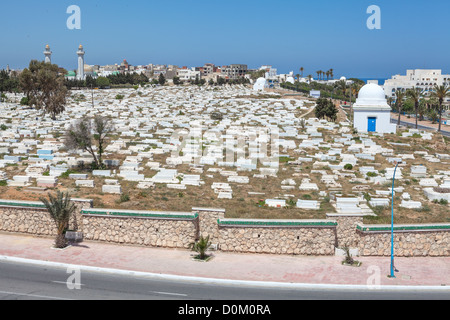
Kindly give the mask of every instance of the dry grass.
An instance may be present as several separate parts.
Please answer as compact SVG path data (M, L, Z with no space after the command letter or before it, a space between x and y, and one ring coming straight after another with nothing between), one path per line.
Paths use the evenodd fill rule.
M206 183L201 187L187 186L186 190L169 189L164 185L158 184L151 190L141 190L136 188L137 183L125 181L119 178L123 193L129 196L129 200L123 201L120 195L103 194L101 188L105 180L100 177L89 177L95 181L95 188L77 188L73 179L59 179L60 184L58 188L62 191L69 191L74 198L94 199L94 207L116 208L140 210L177 211L191 211L193 207L213 207L226 209L226 217L235 218L294 219L325 219L328 212L335 212L332 204L315 192L305 192L298 189L303 178L307 176L322 190L328 192L327 188L320 180L322 175L310 172L314 169L311 162L298 166L287 163L281 163L277 177L256 178L252 176L260 171L238 173L249 177L250 184L230 183L233 190L233 200L218 199L211 187L213 182L227 182L227 178L217 173L206 172L210 166L205 166L200 178ZM416 160L407 160L403 170L404 180L396 180L396 186L403 186L415 201L421 201L425 208L419 210L407 209L399 207L401 201L398 197L394 199L395 211L395 223L417 223L450 222L449 206L433 203L425 198L417 179L408 176L412 165L425 165L428 170L428 177L437 174L439 170L450 170L449 162L432 163L420 156L415 156ZM372 136L371 138L378 144L386 148L394 150L394 154L411 154L417 151L425 151L430 154L441 153L449 153L447 141L435 133L431 142L418 138L406 138L396 135ZM299 209L294 207L280 209L276 208L260 207L258 204L260 200L280 198L290 199L286 195L293 195L292 199L296 202L299 198L318 200L321 204L321 209L316 211ZM45 194L34 192L23 192L27 188L0 187L0 198L37 201ZM360 160L352 171L359 177L358 167L379 164L376 169L380 170L394 167L381 155L377 155L375 161ZM367 217L365 223L390 223L390 208L375 210L377 217ZM3 169L11 180L14 175L25 175L26 163L22 165L10 166ZM337 181L342 185L341 193L345 196L357 195L352 189L356 184L349 183L347 179L341 178ZM287 178L295 180L296 184L294 190L283 190L280 182ZM332 143L338 132L322 131L325 142ZM389 190L389 185L379 186L371 186L370 194L375 196L375 190ZM192 174L188 165L176 166L179 173ZM316 152L312 150L307 150L300 155L289 151L289 156L295 158ZM165 165L166 155L155 155L153 160ZM157 172L145 167L142 173L147 177L151 177ZM109 158L124 161L126 155L109 155ZM409 146L394 146L388 143L409 143ZM249 192L264 193L260 195L250 195ZM342 121L345 116L341 111L339 116ZM325 168L327 174L332 174L332 170Z

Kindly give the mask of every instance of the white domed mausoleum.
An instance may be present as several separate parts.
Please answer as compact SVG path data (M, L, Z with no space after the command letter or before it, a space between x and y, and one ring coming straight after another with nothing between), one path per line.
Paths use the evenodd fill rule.
M354 127L360 132L396 133L396 124L391 124L391 115L390 117L391 108L387 102L383 88L375 84L367 84L360 89L355 105L353 107L353 111Z
M256 91L264 91L264 89L268 87L266 79L261 77L262 78L258 78L253 87L253 90Z

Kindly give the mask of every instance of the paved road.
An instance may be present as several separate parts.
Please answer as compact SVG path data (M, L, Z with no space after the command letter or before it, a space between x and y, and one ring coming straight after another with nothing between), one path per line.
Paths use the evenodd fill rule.
M222 301L253 300L257 301L270 300L287 300L320 299L339 300L346 299L353 300L376 299L443 299L450 300L450 291L436 290L377 290L358 287L328 287L282 288L258 286L254 285L207 283L203 281L179 281L155 279L151 277L145 277L140 275L132 276L81 270L79 278L73 277L74 273L67 272L67 268L9 262L0 262L0 300L7 300L129 300L213 300ZM68 289L67 282L74 286L79 285L80 289Z
M411 127L415 128L415 123L406 122L404 121L400 121L400 124L403 126ZM437 131L437 129L421 125L418 125L418 129L426 130L430 130ZM448 131L441 130L441 133L445 136L450 137L450 132ZM391 118L391 123L395 123L396 124L398 123L398 119Z

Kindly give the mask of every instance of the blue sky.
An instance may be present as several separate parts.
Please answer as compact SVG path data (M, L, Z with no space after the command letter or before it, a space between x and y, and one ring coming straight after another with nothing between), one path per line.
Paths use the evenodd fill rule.
M31 59L43 59L43 51L46 44L50 45L53 52L52 62L71 70L77 67L76 51L79 44L83 44L86 52L86 63L101 65L119 63L125 58L131 65L146 64L173 64L181 66L201 66L208 62L220 65L243 63L254 69L262 65L272 65L282 73L293 71L298 74L300 66L305 68L304 75L311 74L316 77L316 71L333 68L336 76L346 76L384 78L398 73L405 74L406 69L425 68L438 68L450 74L450 36L447 17L450 10L450 1L440 0L427 1L403 0L346 0L336 1L320 0L310 1L296 0L260 1L250 0L169 0L163 1L143 0L118 1L114 0L15 0L2 3L0 20L2 47L0 51L0 69L8 64L13 68L25 68ZM81 30L69 30L65 24L70 15L65 12L70 5L78 5L81 10ZM370 5L378 5L381 10L381 30L369 30L365 24L370 15L365 12Z

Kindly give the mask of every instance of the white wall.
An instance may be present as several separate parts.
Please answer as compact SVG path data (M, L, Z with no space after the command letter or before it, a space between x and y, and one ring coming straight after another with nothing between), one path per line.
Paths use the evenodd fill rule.
M387 111L371 110L354 110L354 127L360 132L368 132L368 118L373 117L377 118L376 123L376 132L381 133L396 133L396 124L390 124L390 111L386 110Z

